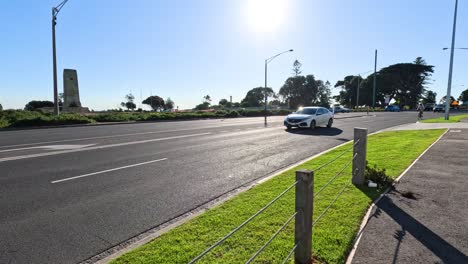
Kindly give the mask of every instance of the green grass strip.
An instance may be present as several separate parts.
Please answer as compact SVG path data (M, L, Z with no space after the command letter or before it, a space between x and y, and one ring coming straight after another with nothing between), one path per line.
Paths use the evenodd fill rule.
M242 193L227 201L221 205L206 212L186 223L164 234L152 241L116 259L111 263L187 263L244 221L283 191L295 181L295 171L301 169L313 169L335 157L343 151L351 147L350 143L312 160L304 163ZM351 247L365 212L373 200L381 193L377 190L365 187L359 188L350 184L313 229L313 256L322 263L343 263ZM294 212L294 200L295 190L293 189L278 201L239 231L201 259L198 263L245 263L286 221ZM392 131L369 136L367 158L371 166L376 165L380 168L385 168L389 176L396 178L432 143L442 134L445 130L423 130L421 131ZM294 245L294 223L290 223L256 259L254 263L281 263ZM314 220L327 207L337 194L351 178L351 168L347 168L341 176L315 198L314 211ZM329 166L319 171L315 176L315 191L319 190L330 179L352 158L351 151Z
M422 123L455 123L459 122L463 119L468 119L468 114L463 114L459 115L452 115L448 118L450 119L446 121L444 117L441 117L430 119L421 120Z

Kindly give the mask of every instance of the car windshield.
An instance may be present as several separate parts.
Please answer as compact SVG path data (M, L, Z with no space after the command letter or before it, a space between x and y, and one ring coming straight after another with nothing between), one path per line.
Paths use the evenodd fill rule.
M305 108L300 110L299 110L295 113L297 114L301 114L312 115L316 114L317 110L316 108Z

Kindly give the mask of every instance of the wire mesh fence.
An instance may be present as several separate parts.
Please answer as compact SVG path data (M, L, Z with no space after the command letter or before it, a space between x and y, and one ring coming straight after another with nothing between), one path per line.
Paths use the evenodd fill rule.
M365 165L365 161L367 137L367 129L359 129L355 128L355 138L352 147L346 149L330 160L319 166L312 171L304 170L296 171L296 181L284 190L272 200L226 235L213 244L189 262L191 264L198 261L253 220L280 199L293 188L295 187L295 211L249 259L244 263L252 263L293 220L295 220L295 241L294 245L281 263L287 263L294 256L295 263L300 264L311 263L312 253L312 229L326 214L343 194L349 185L358 181L354 178L363 176ZM351 164L353 165L352 172L352 179L346 181L346 184L338 191L334 197L313 221L313 216L314 200L321 192L325 190L340 177ZM352 158L317 191L314 194L314 174L324 168L332 164L351 150L353 150Z

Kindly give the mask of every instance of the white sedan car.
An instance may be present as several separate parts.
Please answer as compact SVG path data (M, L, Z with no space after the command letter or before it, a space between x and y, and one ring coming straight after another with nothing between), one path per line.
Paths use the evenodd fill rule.
M307 128L313 129L317 126L324 126L326 125L329 129L333 123L333 113L327 109L323 107L303 107L297 111L287 116L284 121L284 124L289 131L292 127Z

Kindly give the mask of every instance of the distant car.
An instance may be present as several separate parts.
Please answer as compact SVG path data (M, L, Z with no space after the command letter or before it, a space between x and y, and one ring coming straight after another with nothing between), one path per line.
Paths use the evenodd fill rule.
M287 116L284 120L284 125L288 130L293 127L304 128L308 128L313 129L318 126L327 126L329 129L333 123L333 114L327 109L323 107L303 107L297 111Z
M425 106L424 109L424 111L432 111L435 105L436 104L431 103L427 103L423 106Z
M333 113L333 112L336 113L347 113L351 112L351 110L347 108L340 106L335 106L334 108L330 108L329 111Z
M400 112L400 107L397 105L388 105L385 109L385 111L394 112Z
M438 104L434 106L433 111L434 112L445 112L445 105L443 104Z

